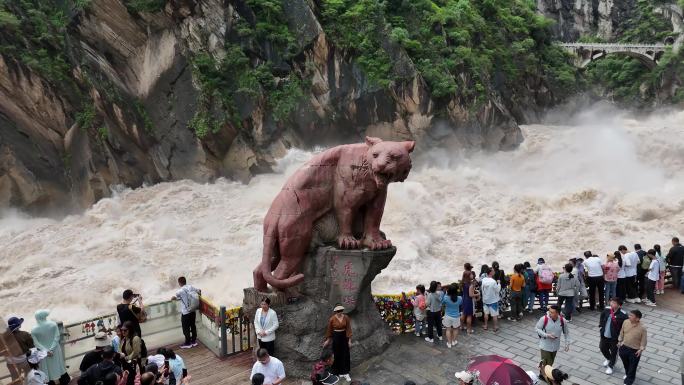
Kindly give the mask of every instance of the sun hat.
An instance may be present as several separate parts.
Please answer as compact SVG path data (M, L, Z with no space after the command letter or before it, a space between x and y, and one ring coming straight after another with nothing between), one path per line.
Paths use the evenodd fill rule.
M466 371L463 371L455 373L455 377L467 383L471 382L473 380L473 376L470 372Z
M29 352L28 357L27 359L29 363L33 364L37 364L48 356L46 351L42 351L35 348L31 348Z
M608 253L607 256L607 261L613 261L615 258L614 254Z
M94 336L95 342L95 347L104 347L111 346L111 341L109 337L106 332L102 331L98 331Z
M24 318L12 317L8 319L8 327L10 331L14 331L18 329L22 324L24 322Z
M333 310L334 312L343 311L345 310L344 306L338 304L338 305L335 306Z
M544 376L548 379L549 379L553 381L562 381L564 375L559 369L555 369L550 365L546 365L544 368Z

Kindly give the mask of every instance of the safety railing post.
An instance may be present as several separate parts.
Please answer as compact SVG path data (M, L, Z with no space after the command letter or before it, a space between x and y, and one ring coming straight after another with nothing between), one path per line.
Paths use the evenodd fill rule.
M244 315L241 307L238 312L239 322L239 332L240 344L239 351L243 351L243 327Z
M227 357L227 338L226 315L226 307L221 305L220 310L220 317L219 315L220 323L220 357Z

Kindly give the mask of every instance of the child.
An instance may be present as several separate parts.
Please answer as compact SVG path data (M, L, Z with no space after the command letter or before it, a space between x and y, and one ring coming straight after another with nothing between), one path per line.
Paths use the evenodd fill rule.
M413 307L414 311L415 325L415 335L419 337L423 334L423 329L425 328L426 306L425 289L424 285L421 284L416 286L416 293L415 297L411 300Z
M116 327L115 333L116 331L116 336L112 338L112 348L115 352L119 353L121 352L120 347L120 343L123 337L123 335L121 329L121 324Z

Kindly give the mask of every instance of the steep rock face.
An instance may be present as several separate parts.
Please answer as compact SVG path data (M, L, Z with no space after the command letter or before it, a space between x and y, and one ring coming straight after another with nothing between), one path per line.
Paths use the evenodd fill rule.
M113 185L137 186L166 180L189 179L204 182L223 176L245 181L256 173L268 171L275 160L293 146L325 145L369 135L398 140L414 139L425 147L447 140L460 146L494 150L511 149L523 140L517 124L531 120L550 98L549 91L530 82L530 94L512 95L493 87L484 102L456 98L436 103L407 54L388 40L382 44L391 57L395 72L401 80L388 87L372 86L351 55L330 43L317 17L315 3L304 0L283 0L283 13L295 38L296 54L288 61L270 43L238 35L239 23L255 16L242 0L169 0L163 10L155 13L131 12L121 0L93 0L85 11L74 13L67 31L71 76L68 86L47 81L35 71L9 57L0 57L0 207L15 206L30 210L82 208L109 194ZM282 74L277 83L294 74L308 82L305 91L288 121L277 121L267 100L237 93L234 99L240 120L221 120L207 135L200 138L190 126L204 98L193 69L193 58L205 53L218 62L226 57L226 41L253 47L252 64L267 59ZM216 102L209 107L209 114L221 115ZM84 104L91 117L84 121Z
M609 41L619 34L622 27L621 22L629 18L635 7L636 0L624 0L620 1L610 0L537 0L537 7L540 13L555 21L554 32L559 40L567 42L577 41L580 36L593 36Z

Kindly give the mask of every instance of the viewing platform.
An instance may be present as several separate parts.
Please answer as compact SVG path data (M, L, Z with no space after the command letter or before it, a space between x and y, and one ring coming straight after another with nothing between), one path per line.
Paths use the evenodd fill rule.
M390 384L402 384L407 380L426 385L456 384L454 373L466 368L469 357L485 354L498 354L513 359L526 370L536 370L539 359L538 340L533 326L542 314L539 310L525 316L522 322L500 321L500 332L483 331L478 322L473 335L460 334L456 348L447 349L444 342L428 343L412 333L411 309L404 305L401 295L375 295L375 302L383 317L395 334L389 347L384 353L352 368L351 377L371 385ZM151 355L157 348L165 346L173 348L184 360L192 378L191 385L241 385L247 383L254 360L252 350L255 343L249 315L243 315L240 308L217 307L203 298L197 323L201 345L192 349L177 349L182 340L177 302L170 301L147 305L148 321L142 324L143 335ZM625 310L637 308L645 314L642 321L648 330L648 346L642 358L637 376L638 384L661 385L677 385L681 383L679 372L680 355L684 347L684 295L672 289L667 289L664 295L657 295L658 306L654 308L641 305L625 304ZM588 311L586 300L583 312L574 316L569 328L572 342L570 352L559 352L555 365L570 374L569 384L590 385L622 384L623 367L621 363L616 364L614 375L605 375L601 366L603 358L598 348L598 312ZM93 349L93 335L100 327L113 328L116 321L115 315L111 314L80 322L61 326L63 333L62 343L69 373L76 379L79 365L84 353ZM6 363L0 362L0 383L9 384ZM307 381L289 378L284 384L311 384Z
M351 378L372 385L402 385L409 379L420 385L457 385L454 373L466 368L470 356L489 354L496 354L513 359L526 370L536 370L539 359L538 341L533 327L542 314L537 310L531 315L526 314L522 322L500 321L500 332L483 331L479 324L472 335L459 334L459 344L454 348L448 350L443 342L431 344L409 332L396 336L385 353L353 368ZM648 330L649 341L637 374L637 384L660 385L681 385L681 380L678 372L680 355L684 345L684 295L672 290L667 290L665 295L658 296L659 305L655 308L639 305L626 305L625 310L637 308L645 314L642 320ZM591 312L585 308L581 314L576 314L569 325L572 342L569 352L559 352L556 361L556 366L570 374L567 384L590 385L622 384L623 366L618 360L613 376L604 374L602 365L603 357L598 349L599 338L598 325L599 312ZM191 385L242 385L247 383L253 361L251 352L240 353L222 360L217 358L207 348L198 348L180 351L192 376ZM289 385L312 384L306 380L287 379L284 384Z

